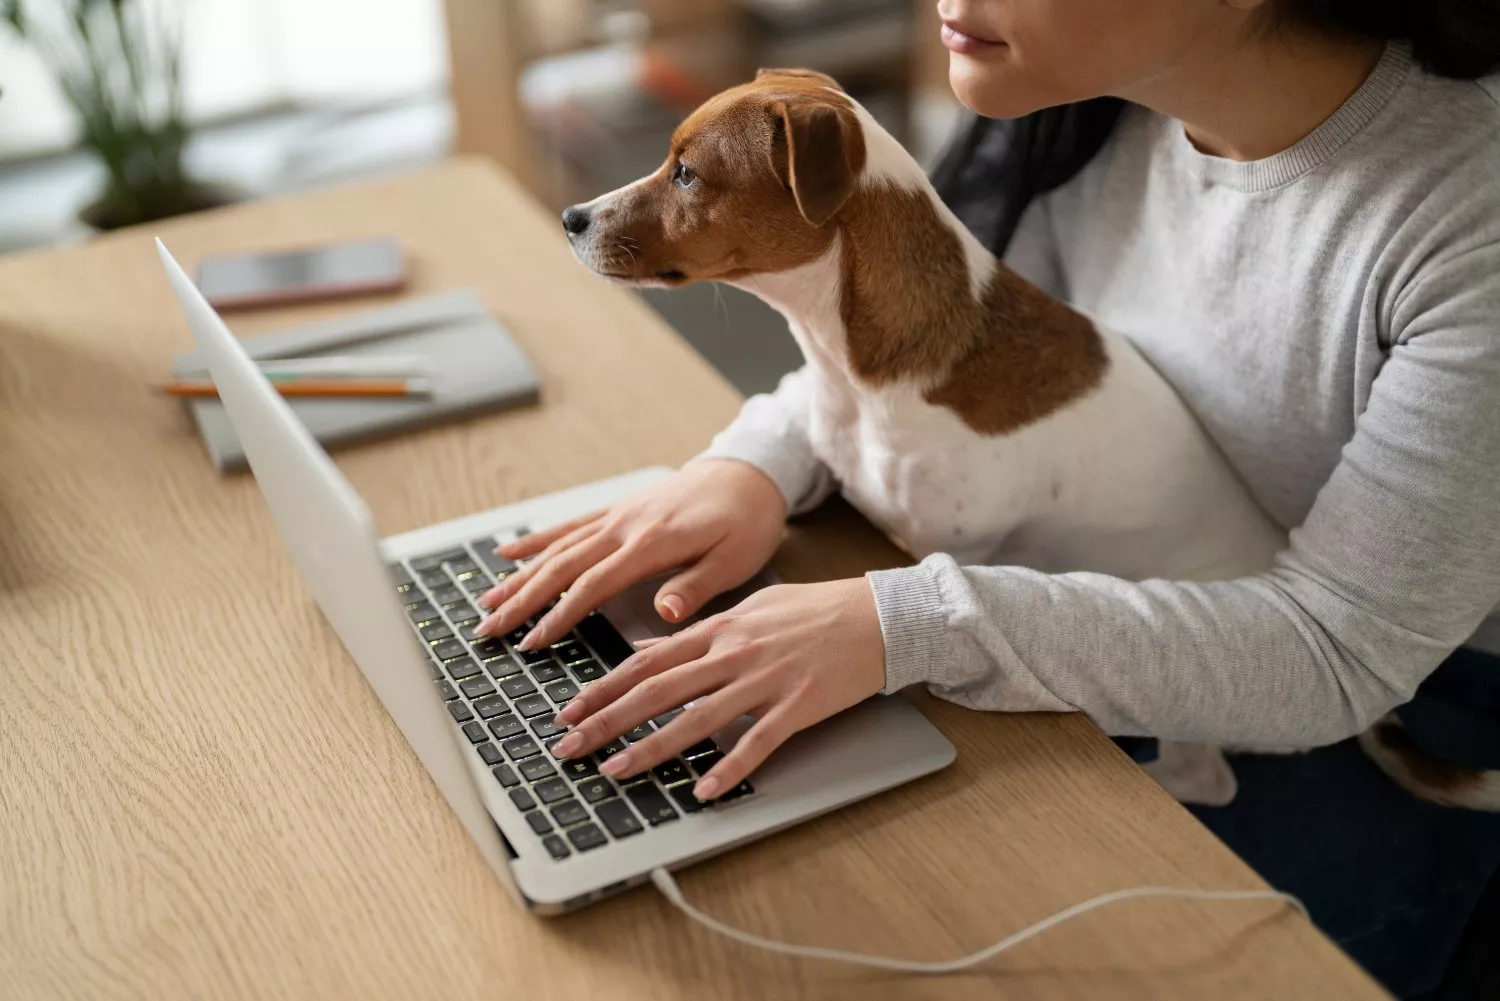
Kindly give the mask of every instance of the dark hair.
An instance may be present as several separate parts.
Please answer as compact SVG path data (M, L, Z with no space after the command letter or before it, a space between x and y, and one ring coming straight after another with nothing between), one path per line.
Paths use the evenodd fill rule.
M1101 98L1047 109L1009 121L971 117L941 157L931 178L939 193L964 223L997 254L1004 252L1026 207L1037 197L1069 181L1103 148L1117 123L1125 102L1114 98ZM1457 79L1476 79L1500 69L1500 0L1269 0L1265 28L1274 31L1296 26L1337 36L1409 42L1415 60L1430 74Z

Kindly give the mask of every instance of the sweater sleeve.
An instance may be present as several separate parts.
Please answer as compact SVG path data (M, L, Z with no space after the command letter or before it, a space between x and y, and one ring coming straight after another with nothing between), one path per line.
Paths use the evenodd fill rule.
M963 567L942 554L909 568L870 574L886 646L888 691L926 681L940 697L980 709L1082 711L1108 733L1279 747L1310 747L1346 738L1405 700L1446 655L1468 638L1500 597L1500 245L1490 244L1436 267L1398 298L1390 326L1398 333L1337 466L1274 568L1255 577L1217 583L1129 582L1087 572L1051 576L1011 567Z
M832 474L816 456L808 436L809 391L811 375L805 367L785 375L773 393L755 395L746 401L734 422L714 438L708 449L696 458L725 458L743 461L759 469L774 481L785 499L790 515L801 514L821 504L836 487Z

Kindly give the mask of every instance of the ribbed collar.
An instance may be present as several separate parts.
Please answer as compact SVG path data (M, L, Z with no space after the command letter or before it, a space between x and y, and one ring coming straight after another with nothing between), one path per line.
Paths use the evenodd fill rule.
M1193 146L1181 124L1174 121L1168 123L1173 157L1177 164L1208 182L1246 191L1263 191L1290 183L1328 161L1381 112L1400 89L1416 64L1406 43L1392 43L1362 85L1332 116L1292 147L1267 158L1245 162L1204 154Z

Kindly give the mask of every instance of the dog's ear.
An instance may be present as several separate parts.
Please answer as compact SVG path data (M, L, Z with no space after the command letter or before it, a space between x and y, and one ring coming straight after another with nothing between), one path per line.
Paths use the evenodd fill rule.
M790 188L803 218L820 228L837 213L853 192L862 152L853 133L857 127L849 126L840 110L829 104L804 102L776 102L770 107L773 116L772 165L784 184Z
M825 86L830 87L842 93L843 89L834 78L826 74L809 69L791 68L760 68L756 74L756 79L760 80L770 77L793 77L813 80Z

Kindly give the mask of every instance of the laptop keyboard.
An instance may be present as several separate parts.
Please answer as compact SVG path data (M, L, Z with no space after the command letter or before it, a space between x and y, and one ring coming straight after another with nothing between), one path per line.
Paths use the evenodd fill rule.
M676 718L681 708L664 713L582 759L558 760L549 752L565 733L553 716L587 684L600 678L631 655L633 649L600 612L591 613L567 636L546 649L521 653L514 647L536 622L531 619L503 638L474 639L473 630L483 616L473 600L519 566L493 552L497 540L487 536L458 547L411 559L391 569L409 621L428 649L430 673L454 721L555 861L606 846L612 841L645 834L680 817L754 793L750 782L743 782L706 805L691 794L694 783L724 755L712 740L701 741L674 758L628 780L616 781L599 774L598 764Z

